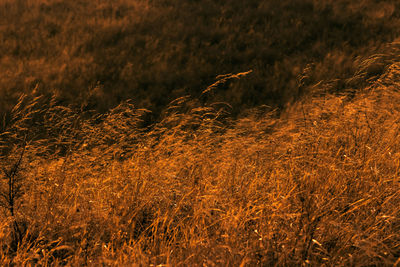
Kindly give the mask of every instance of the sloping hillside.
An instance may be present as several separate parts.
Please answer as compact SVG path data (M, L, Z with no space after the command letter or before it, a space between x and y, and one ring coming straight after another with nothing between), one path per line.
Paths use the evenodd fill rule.
M394 0L377 1L371 0L326 0L322 1L306 0L188 1L156 0L115 1L59 0L1 0L0 8L0 110L8 109L15 103L21 92L28 93L34 89L43 94L55 94L66 104L78 104L87 110L94 109L103 112L127 99L133 99L135 106L152 110L155 118L173 99L189 94L197 98L206 86L212 83L217 75L253 70L253 74L241 82L227 84L216 91L211 101L223 101L232 104L235 113L263 104L280 107L313 89L313 85L323 80L332 83L354 76L359 61L379 52L382 45L399 35L399 2ZM341 91L348 86L344 83L332 85L331 90ZM299 76L308 78L300 81Z

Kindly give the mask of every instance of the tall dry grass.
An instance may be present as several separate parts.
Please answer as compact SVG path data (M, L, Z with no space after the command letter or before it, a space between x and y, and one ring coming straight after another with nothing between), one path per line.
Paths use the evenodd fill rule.
M3 208L0 232L0 265L33 265L178 266L261 266L312 265L316 266L395 265L400 263L400 180L400 144L398 136L400 129L400 64L394 63L385 68L384 74L372 84L352 94L316 96L294 104L278 117L274 111L259 108L243 119L233 120L229 117L229 106L222 103L199 106L194 98L184 97L172 102L160 122L146 128L142 128L142 120L147 111L137 109L127 101L102 116L79 112L76 108L59 106L55 99L26 95L4 119L1 128L1 166L5 175L18 163L15 180L21 190L14 204L14 214ZM1 192L7 193L9 182L2 173ZM15 236L14 224L19 226L23 235ZM25 151L22 161L17 161L23 146Z

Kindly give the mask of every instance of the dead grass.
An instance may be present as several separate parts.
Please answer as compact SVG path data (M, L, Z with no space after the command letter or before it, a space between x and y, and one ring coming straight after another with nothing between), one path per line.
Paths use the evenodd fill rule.
M145 110L138 110L126 102L103 116L76 113L73 108L58 106L54 100L31 96L24 97L3 123L1 136L2 166L7 171L20 144L29 140L21 167L20 176L25 194L18 199L14 217L4 210L0 227L0 265L28 265L183 266L277 266L300 265L328 266L391 265L398 264L400 257L400 180L400 143L398 137L400 129L400 66L392 63L376 82L352 96L325 95L298 102L278 118L274 112L256 111L246 118L232 121L227 114L227 105L198 106L189 98L178 99L165 111L163 120L147 129L139 127ZM12 222L24 227L25 235L15 248L10 245L13 241Z

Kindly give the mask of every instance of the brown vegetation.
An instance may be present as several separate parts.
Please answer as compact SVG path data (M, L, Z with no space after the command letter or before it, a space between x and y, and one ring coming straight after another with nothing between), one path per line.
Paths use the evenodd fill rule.
M400 202L399 162L400 101L399 64L388 65L384 74L374 83L352 95L329 95L316 96L294 104L278 118L272 113L257 109L241 120L230 120L225 104L199 106L189 98L176 99L166 111L162 121L146 129L140 127L140 119L147 111L135 109L130 103L124 103L102 116L78 113L42 97L27 96L15 107L2 127L2 166L4 170L2 192L8 193L10 168L17 166L15 182L24 193L16 195L13 214L8 205L2 214L0 264L81 265L137 265L204 266L227 265L231 266L308 265L393 265L400 260ZM22 161L18 163L22 149L26 149ZM16 234L15 224L23 235Z
M400 262L400 47L396 37L399 33L399 1L339 0L156 1L16 0L0 0L0 266L7 266L280 266L398 266Z
M55 94L64 104L77 103L85 104L86 108L104 112L125 100L132 99L135 106L152 110L155 118L174 99L187 94L197 97L206 86L212 83L217 75L253 70L253 74L243 81L225 84L215 92L212 102L223 101L232 104L235 115L246 109L265 104L275 107L282 107L311 90L313 85L322 81L330 82L332 91L341 91L347 86L339 81L353 77L361 61L376 53L382 53L381 48L400 34L399 19L400 2L393 0L385 0L378 3L374 0L281 0L213 1L131 0L97 1L79 0L0 0L0 113L14 105L21 93L30 93L34 88L42 94ZM306 76L300 87L297 79L299 75Z

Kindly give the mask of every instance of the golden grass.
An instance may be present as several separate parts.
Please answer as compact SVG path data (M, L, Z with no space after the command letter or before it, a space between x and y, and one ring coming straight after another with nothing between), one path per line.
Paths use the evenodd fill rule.
M272 112L255 111L247 117L234 121L230 119L223 105L198 106L189 98L178 99L166 110L162 121L146 129L141 128L141 119L146 110L137 110L127 101L103 116L76 113L72 108L57 106L54 99L30 96L21 99L1 128L2 167L7 171L14 162L20 150L19 144L27 141L26 154L18 174L24 193L15 205L16 213L13 218L4 208L0 228L0 265L145 266L228 266L313 265L337 266L398 264L400 257L400 144L398 136L400 131L400 64L392 64L376 82L352 96L325 95L301 101L288 108L279 118ZM25 234L21 240L15 240L12 227L16 222ZM2 192L7 192L7 181L3 179Z

